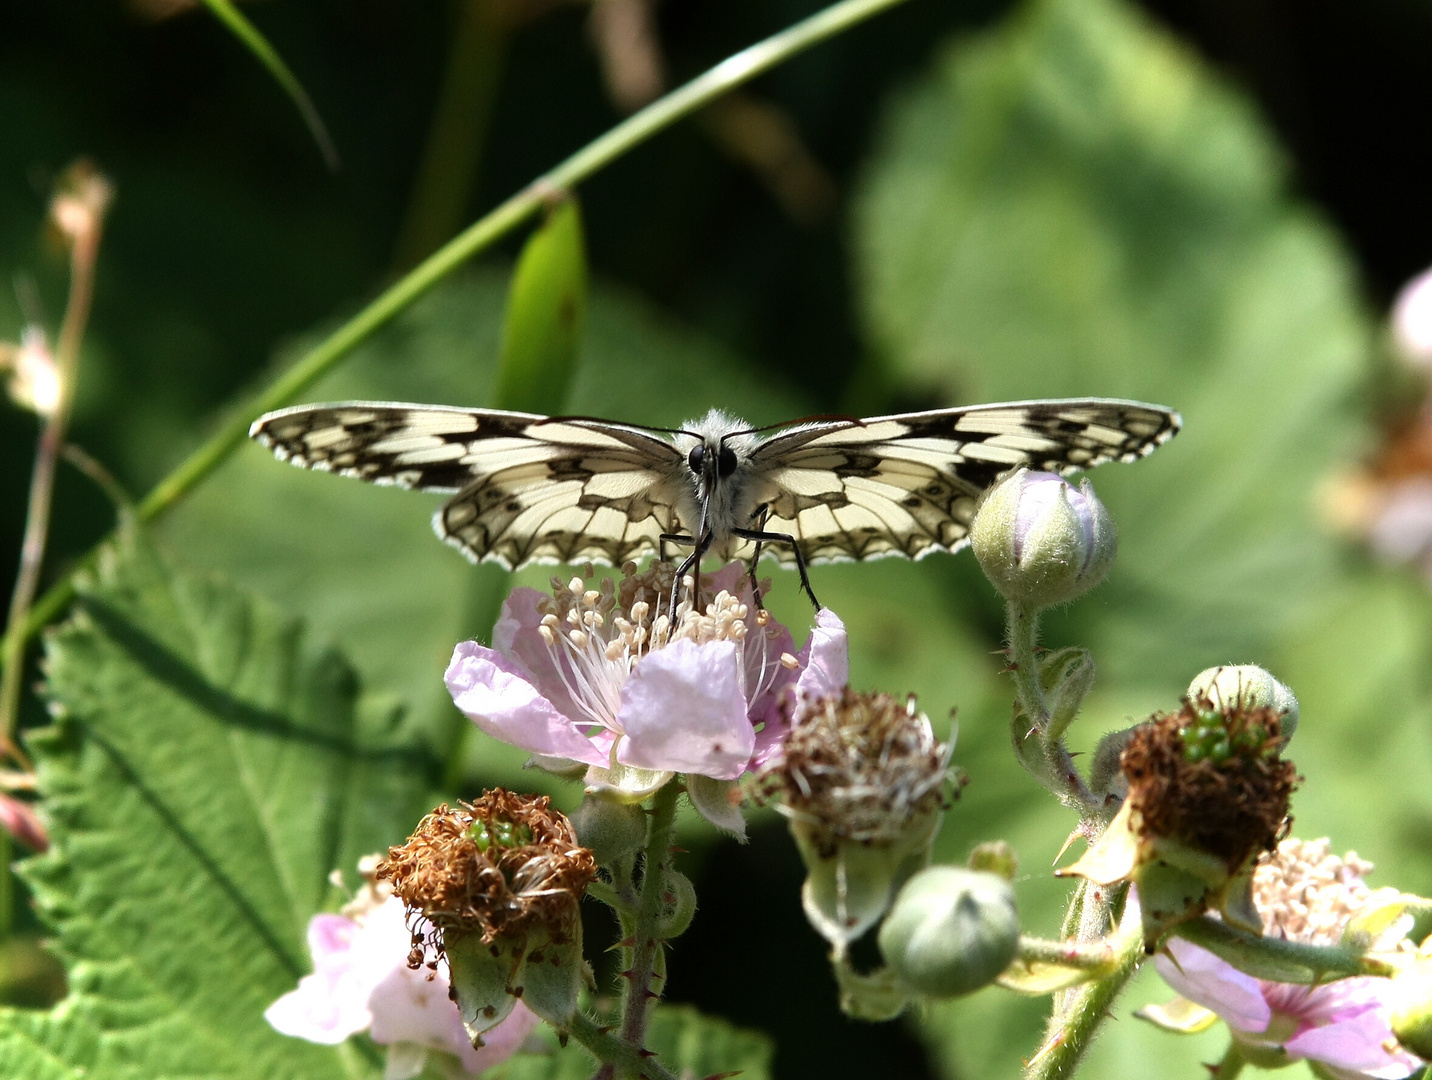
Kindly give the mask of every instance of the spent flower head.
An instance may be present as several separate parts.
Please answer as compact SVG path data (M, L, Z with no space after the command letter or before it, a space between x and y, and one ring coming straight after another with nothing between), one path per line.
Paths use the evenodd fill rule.
M460 1014L469 1034L478 1039L509 1016L519 1001L563 1032L574 1017L583 974L580 899L598 871L592 853L579 845L571 821L551 807L548 797L526 796L495 789L454 810L442 805L424 818L406 844L391 849L378 871L408 908L411 927L411 967L447 965Z
M321 914L311 918L307 935L315 972L300 979L298 987L273 1003L264 1016L278 1032L322 1044L336 1044L363 1030L388 1050L387 1080L404 1080L421 1074L434 1052L447 1075L475 1075L502 1062L518 1050L540 1020L526 1007L515 1008L475 1046L450 998L448 971L441 963L419 971L409 965L411 939L405 906L392 892L391 884L375 878L376 856L359 863L366 882L341 914Z
M648 796L677 773L728 783L767 760L781 744L789 722L781 704L796 695L838 692L845 682L848 663L844 627L833 613L822 609L808 644L797 652L790 632L756 604L742 566L733 564L701 579L700 598L682 600L673 613L669 607L675 571L659 562L641 573L628 563L619 581L553 580L551 594L519 588L508 598L490 649L474 641L458 644L445 676L457 706L485 732L537 755L540 762L584 766L587 788L633 802ZM720 807L697 806L719 817Z
M1180 711L1155 717L1123 735L1119 763L1127 793L1119 811L1096 843L1074 864L1058 873L1082 876L1100 885L1129 880L1138 885L1146 944L1152 948L1166 930L1213 907L1235 924L1257 930L1249 892L1252 860L1273 847L1288 818L1289 801L1297 779L1293 764L1282 759L1281 712L1269 706L1247 707L1239 695L1227 695L1216 702L1207 697L1186 699Z
M1322 1074L1344 1080L1368 1077L1397 1080L1420 1069L1423 1063L1396 1042L1390 1021L1397 994L1392 979L1359 976L1316 985L1287 984L1254 978L1206 950L1180 938L1173 938L1155 962L1160 975L1186 1000L1171 1007L1148 1009L1139 1014L1164 1026L1188 1031L1221 1016L1253 1065L1276 1067L1304 1058L1317 1063ZM1289 838L1261 859L1252 875L1252 895L1264 934L1307 944L1329 946L1339 944L1350 922L1360 915L1399 897L1396 889L1371 889L1363 879L1373 866L1352 852L1341 858L1332 853L1327 839L1305 841ZM1392 937L1403 931L1393 925ZM1179 1016L1177 1025L1165 1020Z
M840 951L874 925L886 911L895 890L913 873L925 865L944 808L965 780L949 764L954 742L939 743L926 716L917 710L913 695L902 702L886 694L860 693L846 689L838 695L804 699L794 707L792 726L779 758L768 764L759 777L764 794L779 798L778 808L788 819L809 875L802 894L808 920Z

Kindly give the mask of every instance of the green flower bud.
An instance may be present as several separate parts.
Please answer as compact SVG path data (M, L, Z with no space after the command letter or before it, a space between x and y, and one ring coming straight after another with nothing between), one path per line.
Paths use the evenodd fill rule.
M1020 931L1012 886L1005 879L993 874L940 865L923 870L905 883L878 933L879 952L905 988L932 997L952 997L970 993L992 982L1015 959Z
M1085 479L1077 489L1056 474L1021 470L1005 478L988 493L971 525L970 538L975 555L987 577L1008 601L1039 608L1065 603L1089 590L1106 576L1116 552L1117 538L1112 519Z
M1427 1060L1432 1060L1432 955L1419 955L1418 959L1393 979L1394 1003L1390 1018L1391 1029L1404 1048Z
M604 797L587 795L570 819L581 845L591 850L598 864L608 866L635 855L644 843L646 835L646 815L639 806L620 803Z
M1280 718L1282 745L1286 745L1296 728L1299 716L1299 705L1291 690L1262 668L1254 665L1222 665L1201 671L1189 685L1186 697L1194 703L1206 699L1217 711L1250 710L1270 707Z
M1005 840L995 840L981 843L972 850L968 858L967 863L970 869L992 873L1009 881L1013 881L1018 871L1018 858L1012 847Z

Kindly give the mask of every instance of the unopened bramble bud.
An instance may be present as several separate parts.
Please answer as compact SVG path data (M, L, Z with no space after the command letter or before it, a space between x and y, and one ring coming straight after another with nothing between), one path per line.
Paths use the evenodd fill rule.
M1222 665L1201 671L1189 685L1186 696L1191 702L1206 699L1217 710L1270 708L1279 715L1282 741L1286 744L1296 729L1299 716L1299 705L1291 690L1257 665Z
M878 932L880 954L904 987L929 997L951 997L970 993L992 982L1015 958L1020 931L1013 890L1008 881L994 874L948 866L926 868L905 883Z
M916 709L913 697L902 703L886 694L862 694L847 689L842 695L800 703L780 757L761 777L766 795L777 795L808 872L801 899L809 922L834 946L837 957L883 917L895 891L913 873L925 866L956 773L948 764L953 742L942 744L935 738L928 718Z
M454 997L469 1033L476 1039L509 1015L517 999L562 1031L571 1023L582 983L581 923L578 902L597 872L592 853L580 845L570 821L551 807L548 797L523 796L496 789L455 810L442 805L425 817L406 844L391 849L376 873L406 905L414 932L411 966L424 964L429 952L447 960Z
M604 797L587 795L577 809L571 819L580 843L591 851L598 864L605 866L633 857L640 849L646 837L646 816L640 806L621 803Z
M1118 547L1112 519L1085 479L1077 489L1058 475L1021 469L997 484L984 499L970 528L971 546L985 574L1007 600L1036 609L1068 602L1104 580Z

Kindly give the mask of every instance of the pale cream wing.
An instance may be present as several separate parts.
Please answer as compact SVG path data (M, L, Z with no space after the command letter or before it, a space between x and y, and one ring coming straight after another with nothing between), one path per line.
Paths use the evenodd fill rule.
M656 549L660 533L680 531L673 487L683 477L684 461L674 445L641 427L579 418L547 418L536 414L398 403L348 402L286 409L261 417L249 434L284 460L300 466L418 490L457 492L433 517L436 533L475 561L490 560L513 569L534 562L604 561L616 564Z
M1107 398L1017 402L874 418L861 421L815 421L773 437L752 453L751 469L761 482L758 502L767 508L764 531L792 536L807 562L872 559L893 554L917 559L937 550L955 550L964 544L979 497L1005 472L1022 467L1065 474L1113 460L1135 461L1171 438L1182 424L1177 412L1158 406ZM794 563L794 553L777 542L762 549L783 563Z

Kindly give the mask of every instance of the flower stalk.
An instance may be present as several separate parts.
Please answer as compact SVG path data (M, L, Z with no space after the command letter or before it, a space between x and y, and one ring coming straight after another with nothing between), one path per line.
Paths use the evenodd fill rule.
M33 467L21 560L9 610L3 653L4 671L0 683L0 750L28 770L29 761L15 739L24 664L24 650L48 538L56 468L63 451L76 389L79 353L92 305L96 265L105 215L113 194L108 182L88 165L81 162L70 169L50 207L51 220L70 245L70 291L55 354L59 393L52 409L44 416Z
M666 875L674 833L678 786L671 781L656 793L652 800L637 911L630 927L623 926L630 944L622 948L623 971L626 981L622 1000L621 1041L634 1051L642 1051L653 1004L660 995L659 983L664 982L664 963L659 955L662 945L659 926L666 889Z

